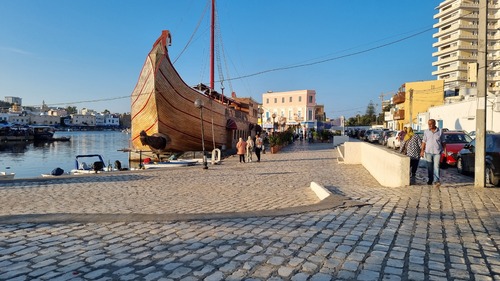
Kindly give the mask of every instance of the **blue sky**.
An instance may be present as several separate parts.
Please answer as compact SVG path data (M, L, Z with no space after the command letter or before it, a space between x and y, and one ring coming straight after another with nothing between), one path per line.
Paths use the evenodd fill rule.
M324 104L327 117L335 118L341 115L348 117L364 113L371 99L380 109L380 95L393 93L405 82L437 79L431 75L435 40L432 36L436 31L431 27L436 21L433 17L440 1L387 0L383 1L289 0L217 0L217 12L223 50L222 62L225 92L235 91L238 97L252 97L261 103L263 93L309 89L317 91L317 103ZM0 96L18 96L23 98L23 105L41 105L43 101L50 106L75 106L79 109L86 107L100 111L107 109L119 113L130 112L130 95L134 88L144 61L154 42L165 28L171 31L172 41L169 53L175 67L188 85L209 82L209 17L207 0L46 0L2 0L0 6ZM216 90L220 91L221 82L216 82Z

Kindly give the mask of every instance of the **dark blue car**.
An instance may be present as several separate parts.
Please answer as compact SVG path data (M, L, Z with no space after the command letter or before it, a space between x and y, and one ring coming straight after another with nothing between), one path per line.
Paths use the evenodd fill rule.
M497 186L500 184L500 133L495 133L493 134L486 134L486 148L485 152L486 156L485 163L486 183L490 183ZM470 174L474 173L475 165L475 152L476 148L475 145L476 141L474 140L467 144L460 150L458 154L457 165L458 172L465 174Z

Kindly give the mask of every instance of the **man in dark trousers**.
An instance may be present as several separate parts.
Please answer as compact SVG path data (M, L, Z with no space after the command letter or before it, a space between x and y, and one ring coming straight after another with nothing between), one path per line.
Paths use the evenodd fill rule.
M443 137L442 130L436 127L436 122L434 119L430 119L428 122L429 129L424 131L421 150L420 155L425 158L427 162L428 176L428 180L427 184L430 185L434 184L437 188L441 185L440 176L440 162L441 154L443 150Z

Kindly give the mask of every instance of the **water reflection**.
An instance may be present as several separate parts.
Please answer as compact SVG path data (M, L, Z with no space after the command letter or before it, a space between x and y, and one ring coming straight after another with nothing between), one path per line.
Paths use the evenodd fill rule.
M0 172L6 167L10 167L10 172L16 172L16 178L23 178L38 177L43 173L49 173L55 168L59 167L69 172L75 165L75 156L81 154L100 154L105 159L105 165L112 164L117 160L121 162L124 168L128 167L129 159L128 153L117 151L124 148L129 148L130 135L120 132L109 131L103 132L102 131L96 132L91 131L79 132L71 131L73 132L56 132L55 137L69 137L71 141L35 142L0 143Z
M32 142L20 141L11 141L7 142L4 142L0 143L0 152L20 153L24 153L28 148L28 145Z

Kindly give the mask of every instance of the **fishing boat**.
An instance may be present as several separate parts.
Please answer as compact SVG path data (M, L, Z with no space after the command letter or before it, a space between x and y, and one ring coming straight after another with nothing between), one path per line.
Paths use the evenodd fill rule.
M52 137L49 141L67 142L68 142L72 139L71 138L66 136L61 136L63 137Z
M200 84L195 87L191 87L186 84L175 69L168 54L168 47L171 43L171 35L168 30L164 30L154 44L147 57L139 76L138 81L131 95L131 137L133 150L146 151L150 150L158 154L165 152L208 151L215 149L235 148L238 138L251 134L251 130L256 129L258 103L249 98L237 98L233 92L230 98L214 90L213 71L213 40L211 40L211 62L210 87ZM213 37L214 5L212 1L212 39ZM198 108L194 107L196 101Z
M10 180L14 179L15 175L15 173L11 173L3 172L4 171L0 172L0 181L3 180Z
M55 128L51 126L41 125L31 125L30 128L31 129L34 136L34 140L37 141L49 141L52 139L55 132Z
M0 123L0 142L27 142L32 141L34 140L34 136L32 131L31 130L28 126L24 126Z

